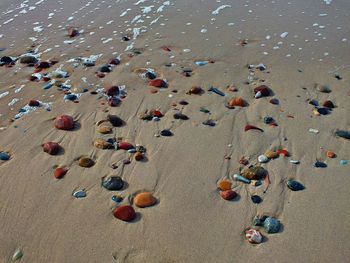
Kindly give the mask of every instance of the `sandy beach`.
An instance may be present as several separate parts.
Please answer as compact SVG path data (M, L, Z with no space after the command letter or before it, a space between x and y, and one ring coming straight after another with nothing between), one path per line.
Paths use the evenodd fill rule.
M350 82L350 2L343 0L254 0L238 1L172 0L168 1L140 0L59 0L1 0L0 8L0 262L84 262L151 263L242 262L306 262L349 262L350 254L350 167Z

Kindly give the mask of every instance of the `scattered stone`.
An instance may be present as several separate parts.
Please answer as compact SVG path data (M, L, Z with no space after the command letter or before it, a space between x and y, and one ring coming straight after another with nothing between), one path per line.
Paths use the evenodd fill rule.
M112 132L112 127L104 125L100 125L102 126L98 126L97 131L102 134L108 134Z
M105 91L106 95L111 96L115 96L119 95L120 91L118 86L111 86L106 88L105 87Z
M263 85L259 86L255 88L254 87L255 98L257 98L266 97L271 95L271 92L270 87L269 89L266 85Z
M262 198L261 197L257 195L253 195L252 197L251 195L251 199L254 204L258 204L262 202Z
M75 36L79 35L79 31L75 28L71 28L69 29L68 30L68 35L70 38L77 37Z
M141 192L136 195L134 199L134 202L137 207L143 208L153 206L155 203L156 205L157 199L149 192Z
M100 72L105 73L109 73L113 70L112 69L110 65L106 65L102 66L99 70Z
M330 93L331 91L330 87L326 85L316 84L315 85L316 89L321 92L324 93Z
M67 115L60 115L59 117L58 115L54 121L54 125L57 129L66 130L72 130L74 127L74 121L72 117Z
M178 102L180 103L179 104L184 106L189 104L187 101L183 100L182 100Z
M109 98L108 101L108 105L112 107L116 107L116 106L120 105L121 101L119 98L113 97L111 98Z
M160 134L162 136L164 136L168 137L173 135L174 134L170 131L171 130L165 129L161 131Z
M284 155L282 156L289 157L290 156L289 152L285 149L281 149L277 150L277 152L278 155Z
M261 233L257 230L253 229L249 229L246 233L245 235L248 241L249 242L253 244L259 244L261 243L263 238L262 237Z
M221 96L225 96L225 93L224 93L217 88L216 88L212 86L208 89L208 91L213 92L218 95Z
M115 127L120 127L124 125L124 121L119 117L115 115L110 115L110 114L107 116L107 120Z
M138 151L137 151L134 156L134 158L136 161L140 161L144 159L144 157L143 153L142 153Z
M0 63L0 64L5 65L3 64L7 65L5 64L10 64L15 61L10 57L8 56L3 56L2 58L1 56Z
M109 149L113 148L113 145L110 143L101 138L99 138L94 141L94 145L96 148L103 149Z
M230 189L227 190L221 191L220 192L220 196L225 200L231 200L237 197L237 193L234 191Z
M124 205L116 208L113 213L116 218L120 220L128 222L133 221L136 217L136 213L133 207L128 205Z
M57 155L61 149L61 147L58 143L54 142L47 142L42 145L43 149L43 151L51 155Z
M272 98L269 102L274 105L279 105L279 100L275 98Z
M54 176L56 179L60 179L64 177L68 170L65 168L59 167L57 168L56 168L54 172Z
M120 64L122 62L117 58L112 58L109 62L110 65L115 65L116 66Z
M260 155L259 157L258 155L258 162L261 163L266 163L270 160L269 159L268 157L264 155Z
M266 116L265 118L264 116L263 122L266 124L270 124L275 123L274 119L272 117L268 116Z
M332 151L326 151L326 156L329 158L335 158L336 156L336 154Z
M267 172L263 167L259 166L253 166L248 168L244 170L243 169L242 175L246 178L250 180L260 180L264 178L267 174Z
M263 226L265 219L266 221L267 216L260 216L258 215L254 217L253 221L253 225L256 226Z
M113 195L112 198L113 201L119 203L122 201L123 201L123 197L119 195Z
M335 133L336 136L350 140L350 131L341 130L337 130Z
M74 197L79 198L83 198L87 196L86 191L84 190L77 190L79 191L75 191L73 194Z
M289 189L293 191L297 191L304 190L305 187L300 183L294 180L291 179L287 181L287 185Z
M181 113L176 113L173 115L174 119L187 120L190 118L186 115Z
M331 109L336 107L335 106L333 102L329 100L326 100L323 104L322 103L323 107Z
M49 62L45 61L40 61L42 62L38 62L35 66L36 68L41 69L46 69L51 67L51 64Z
M117 191L121 190L124 186L124 182L121 177L117 176L113 176L106 179L108 180L102 181L102 186L108 190L113 191Z
M280 228L280 223L276 218L272 217L267 217L265 220L263 225L267 233L275 233L279 232Z
M208 126L214 127L216 124L214 121L209 119L210 120L203 121L202 124Z
M92 167L95 163L91 158L87 157L81 157L79 160L79 166L83 167L88 168Z
M0 152L0 160L6 161L10 159L11 156L7 153L5 152Z
M20 260L23 256L23 253L21 249L17 248L14 253L12 257L12 261L16 261Z
M319 161L316 161L314 165L314 167L319 168L326 168L327 166L327 164L323 162Z
M156 87L159 88L165 88L167 87L167 83L164 80L160 79L155 79L151 80L148 84L150 86Z
M204 91L201 87L197 86L193 86L190 90L185 93L190 95L193 94L194 94L198 95L203 93Z
M274 151L269 150L265 152L265 156L270 159L274 159L279 157L279 154L278 153Z
M135 148L131 143L125 142L118 142L118 149L127 150L133 149Z
M243 107L247 106L247 102L243 99L239 97L235 97L235 98L230 99L227 104L227 107L232 109L236 106Z
M232 186L232 183L230 181L226 180L221 180L218 186L218 187L221 191L230 190Z
M33 64L33 65L37 63L38 61L36 57L34 56L28 55L26 55L20 58L20 63L25 64Z

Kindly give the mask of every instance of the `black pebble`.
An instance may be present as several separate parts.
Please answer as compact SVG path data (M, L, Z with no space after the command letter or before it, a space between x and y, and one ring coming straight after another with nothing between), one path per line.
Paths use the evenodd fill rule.
M166 137L171 136L174 134L169 130L165 129L161 131L160 134L162 136L168 136Z
M261 197L257 195L253 195L252 197L251 195L251 199L253 203L258 204L262 202L262 201Z
M123 188L124 184L124 183L121 177L117 176L113 176L102 182L102 186L108 190L112 191L121 190Z

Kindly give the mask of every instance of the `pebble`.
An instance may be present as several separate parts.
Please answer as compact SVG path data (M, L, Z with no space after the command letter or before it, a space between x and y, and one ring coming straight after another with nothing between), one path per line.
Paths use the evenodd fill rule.
M123 197L119 195L113 195L111 199L115 202L118 203L120 203L123 199Z
M79 160L79 166L83 167L88 168L92 167L95 163L91 158L87 157L81 157Z
M129 222L135 219L136 217L136 213L133 207L128 205L124 205L116 208L113 213L116 218L123 221Z
M102 134L108 134L112 132L112 127L104 125L100 125L102 126L98 126L97 131Z
M109 149L113 148L113 145L110 143L101 138L99 138L94 141L94 146L99 149Z
M23 257L23 253L21 249L17 248L12 256L12 261L16 261L21 259Z
M279 232L280 228L280 223L276 218L272 217L267 217L264 221L263 226L267 233L275 233Z
M253 195L252 197L251 195L251 199L253 203L258 204L262 202L262 198L261 197L257 195Z
M6 161L10 159L10 155L8 153L4 152L0 152L0 160Z
M240 175L236 174L234 174L233 177L236 181L238 181L248 184L252 183L251 182L251 180L244 177Z
M185 93L190 95L193 94L194 94L198 95L203 93L204 91L201 87L197 86L193 86L190 90Z
M309 132L317 134L319 133L319 130L311 128L310 127Z
M216 124L213 120L205 120L207 121L203 121L202 124L208 126L214 127Z
M116 191L121 190L124 186L124 182L121 177L117 176L112 176L102 182L102 186L108 190L112 191Z
M274 159L279 157L279 153L278 155L277 152L269 150L267 151L266 151L264 155L268 158L270 159Z
M221 180L218 186L218 187L221 191L230 190L232 186L232 183L230 181L226 180Z
M326 85L324 85L316 84L316 89L321 92L324 93L330 93L331 91L330 87Z
M348 161L343 159L341 160L340 161L340 165L347 165L348 163Z
M259 157L258 155L258 162L261 163L266 163L270 160L269 159L268 157L264 155L260 155Z
M20 58L20 63L25 64L34 64L38 62L37 58L33 56L29 55L26 55Z
M55 142L47 142L42 145L43 149L43 151L51 155L55 155L58 154L61 148L59 144Z
M319 161L316 161L314 165L314 167L319 168L326 168L327 166L327 164L323 162Z
M322 106L330 109L335 108L335 106L333 102L329 100L325 100L327 101L323 102Z
M266 176L267 172L263 167L259 166L252 166L254 167L250 167L244 170L243 169L242 175L246 178L250 180L260 180L264 178Z
M272 98L269 102L274 105L279 105L279 100L275 98Z
M160 79L155 79L151 80L148 84L150 86L156 87L159 88L165 88L167 87L167 83L164 80Z
M239 97L235 97L235 98L230 99L227 104L227 107L230 108L234 108L235 106L244 107L247 105L247 102L243 99Z
M144 157L143 153L139 152L136 152L134 156L134 158L136 161L140 161L144 159Z
M259 97L257 98L263 97L270 96L271 91L270 90L266 85L262 85L260 86L259 86L255 88L254 87L255 98ZM260 93L259 94L259 95L256 94Z
M79 191L75 191L73 194L74 197L79 198L83 198L87 196L86 191L84 190L77 190Z
M174 119L187 120L190 118L188 116L181 113L176 113L173 115Z
M113 98L109 98L108 101L108 105L112 107L114 107L118 106L121 102L121 100L115 97L111 97Z
M125 142L118 142L118 149L127 150L133 149L135 148L131 143Z
M294 180L290 179L291 180L288 180L286 184L287 184L288 188L293 191L299 191L304 189L305 187L300 183Z
M74 121L72 117L67 115L60 115L59 117L58 115L54 121L54 125L57 129L66 130L72 130L74 127Z
M237 193L231 189L227 189L229 190L220 191L220 196L225 200L231 200L237 197Z
M332 151L326 151L326 156L329 158L335 158L336 156L336 154Z
M28 104L29 106L34 107L39 107L40 106L40 102L36 100L30 100Z
M121 118L115 115L108 114L110 115L107 116L107 120L115 127L119 127L123 126L124 122Z
M249 229L246 233L245 235L248 241L249 242L253 244L259 244L261 243L263 238L262 237L261 233L257 230L253 229Z
M106 95L111 96L115 96L119 95L119 93L120 91L118 86L113 86L105 88L105 91Z
M189 104L187 101L183 100L182 100L178 102L180 103L179 104L184 106Z
M161 131L160 134L162 136L164 136L168 137L173 135L173 133L169 130L165 129Z
M65 168L59 167L57 168L56 168L54 172L54 176L56 179L60 179L64 177L68 170Z
M350 141L350 131L340 130L339 130L335 132L336 136L338 136L342 138L349 139Z
M275 122L273 118L269 116L265 116L267 117L264 117L263 122L266 124L270 124Z
M100 72L105 73L110 73L112 70L111 66L107 65L102 66L99 70Z
M128 153L135 153L138 151L134 148L127 150Z
M157 200L150 192L141 192L136 195L134 199L134 202L137 207L143 208L147 207L152 206L155 204L156 204Z
M266 221L267 216L260 216L258 215L254 217L253 221L253 225L256 226L263 226L265 219Z

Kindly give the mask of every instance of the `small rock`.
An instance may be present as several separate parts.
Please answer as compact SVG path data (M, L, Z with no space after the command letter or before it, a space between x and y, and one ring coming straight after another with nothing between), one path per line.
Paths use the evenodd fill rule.
M329 158L335 158L336 156L336 154L332 151L326 151L326 156Z
M124 221L129 222L135 219L136 217L136 213L133 207L128 205L124 205L116 208L113 213L116 218L121 220Z
M243 169L242 175L246 178L250 180L260 180L264 178L267 174L267 172L263 167L259 166L252 166L254 167L250 167L244 170Z
M265 116L267 117L264 117L263 122L266 124L270 124L275 122L273 118L269 116Z
M112 107L114 107L118 106L121 102L122 101L118 98L114 97L110 98L108 100L108 105Z
M141 192L143 193L139 193L135 196L134 201L135 205L141 208L143 208L147 207L152 206L155 204L156 204L157 200L150 192Z
M184 106L189 104L187 101L183 100L182 100L178 102L180 103L179 104Z
M304 189L305 187L300 183L294 180L291 179L287 181L287 185L290 190L295 191L299 191Z
M77 190L79 191L75 191L73 194L74 197L79 198L83 198L87 196L86 191L84 190Z
M247 105L247 102L243 99L239 97L235 97L235 98L230 99L227 104L227 107L230 108L234 108L235 106L244 107Z
M279 105L279 100L275 98L272 98L269 102L274 105Z
M67 115L60 115L59 117L58 115L54 121L54 125L57 129L66 130L72 130L74 127L74 121L72 117Z
M119 142L118 145L118 149L127 150L133 149L135 148L131 143L125 142Z
M194 86L187 92L185 93L190 95L193 94L199 95L197 94L202 94L204 92L202 88L198 86Z
M232 186L232 183L230 181L226 180L222 180L219 184L218 187L221 191L230 190Z
M188 116L185 115L181 113L176 113L173 115L174 119L187 120L189 119Z
M330 109L335 108L335 106L333 102L329 100L327 100L321 105L324 105L322 106Z
M316 89L321 92L324 93L330 93L331 91L330 87L326 85L316 84L315 85Z
M112 191L116 191L121 190L124 186L124 182L121 177L117 176L113 176L111 177L110 177L106 180L102 182L102 186L108 190Z
M25 64L34 64L38 62L37 58L33 56L29 55L26 55L20 58L20 63Z
M279 157L279 153L278 155L277 152L269 150L265 152L265 156L270 159L274 159Z
M30 100L28 104L29 106L34 107L39 107L40 106L40 102L36 100Z
M112 198L113 201L119 203L122 201L123 201L123 197L119 195L113 195Z
M260 216L258 215L254 217L253 221L253 225L256 226L263 226L265 219L266 221L267 216Z
M8 153L4 152L0 152L0 160L6 161L10 159L10 155Z
M151 80L148 84L150 86L156 87L159 88L165 88L167 87L167 83L164 80L160 79L155 79Z
M270 160L269 159L268 157L264 155L260 155L259 157L258 155L258 162L261 163L266 163Z
M314 165L314 167L319 168L326 168L327 166L327 164L323 162L319 161L316 161Z
M65 168L59 167L55 169L54 174L54 175L56 179L60 179L64 177L68 170Z
M117 66L118 65L121 63L119 59L118 58L114 58L110 60L109 63L109 64Z
M105 91L106 95L111 96L115 96L119 95L119 93L120 91L118 86L113 86L105 88Z
M23 253L22 250L21 250L18 248L17 248L14 253L12 257L12 261L16 261L21 259L23 257Z
M251 199L253 203L258 204L262 202L262 198L261 197L257 195L253 195L252 197L251 195Z
M237 193L234 191L230 189L228 190L220 191L220 196L225 200L231 200L237 197Z
M58 154L61 149L60 145L58 143L54 142L47 142L42 145L43 149L43 151L51 155L55 155Z
M270 96L271 92L271 91L266 85L263 85L259 86L255 88L254 89L255 96L256 98L258 93L260 93L260 95L257 96L259 97L265 97Z
M168 137L173 135L174 134L170 131L171 130L165 129L161 131L160 134L162 136L164 136Z
M95 163L91 158L87 157L81 157L79 160L79 166L83 167L88 168L92 167Z
M248 241L253 244L260 244L262 241L262 237L261 233L257 230L253 229L249 229L246 233L245 235Z
M79 31L75 28L72 28L68 29L68 36L72 38L78 35L79 33Z
M350 141L350 131L340 130L339 130L335 132L335 135L342 138L349 139Z
M99 70L100 72L105 73L110 73L112 70L111 66L107 65L102 66Z
M205 120L207 121L203 121L202 124L208 126L214 127L216 124L213 120Z
M109 143L103 139L101 138L99 138L94 141L94 146L99 149L109 149L113 148L113 145L110 143Z
M265 229L267 233L275 233L279 232L280 228L280 223L276 218L272 217L267 217L264 222L263 226Z
M121 118L115 115L110 115L110 113L107 117L108 121L115 127L119 127L123 126L124 122Z
M142 153L138 151L137 151L134 156L134 158L136 161L140 161L144 159L144 157L143 153Z
M98 126L97 131L102 134L108 134L112 132L112 127L104 125L100 125L102 126Z

